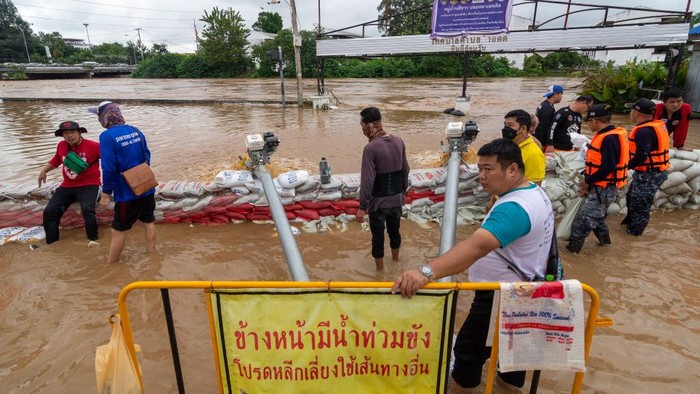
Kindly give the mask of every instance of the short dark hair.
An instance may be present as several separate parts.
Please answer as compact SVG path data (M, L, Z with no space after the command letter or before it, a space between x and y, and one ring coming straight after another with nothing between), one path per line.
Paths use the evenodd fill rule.
M683 98L684 94L683 90L679 88L669 88L663 92L661 98L663 102L665 102L670 99L673 98Z
M516 121L521 127L525 126L528 131L532 125L532 119L530 114L524 110L520 109L516 109L509 112L504 116L504 120L506 118L516 117Z
M374 107L367 107L360 112L360 115L363 123L370 123L372 122L379 121L382 119L380 110L378 108Z
M516 163L521 173L524 173L524 165L520 148L517 144L509 140L498 138L482 146L477 153L478 156L497 156L497 160L503 170L513 163Z
M584 95L577 97L575 101L578 102L582 102L591 103L593 102L593 98L591 96L587 96Z
M602 115L604 116L595 117L591 118L607 124L611 124L610 123L612 119L612 115Z

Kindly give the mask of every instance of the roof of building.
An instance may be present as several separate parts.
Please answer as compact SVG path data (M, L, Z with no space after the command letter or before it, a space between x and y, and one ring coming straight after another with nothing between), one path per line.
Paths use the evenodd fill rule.
M688 34L691 35L700 35L700 25L697 25L689 30Z

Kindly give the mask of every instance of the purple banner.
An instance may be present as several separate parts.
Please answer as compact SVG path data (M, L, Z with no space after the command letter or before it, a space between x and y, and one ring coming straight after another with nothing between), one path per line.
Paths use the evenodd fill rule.
M454 37L472 34L494 34L507 32L511 17L512 5L512 0L434 0L433 7L431 38L448 37Z

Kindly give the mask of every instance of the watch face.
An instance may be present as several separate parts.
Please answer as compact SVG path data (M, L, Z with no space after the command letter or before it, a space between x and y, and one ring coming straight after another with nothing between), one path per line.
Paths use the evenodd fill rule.
M432 269L428 266L421 266L420 269L421 273L426 276L426 277L431 278L433 274Z

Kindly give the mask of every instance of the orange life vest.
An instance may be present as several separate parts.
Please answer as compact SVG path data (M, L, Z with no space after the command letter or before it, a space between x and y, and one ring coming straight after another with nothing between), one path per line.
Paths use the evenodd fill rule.
M636 153L636 146L635 137L638 130L644 127L651 127L656 134L658 145L657 150L652 150L644 163L634 168L635 171L643 171L645 172L656 169L659 171L663 171L669 168L669 135L664 123L662 120L653 120L634 127L631 131L629 137L629 141L630 156L634 157Z
M610 184L614 183L618 188L622 188L627 183L627 179L629 156L629 145L627 137L627 133L624 128L618 127L602 134L596 133L588 145L588 149L586 154L585 171L585 175L591 175L600 169L602 162L602 157L601 150L603 139L609 135L617 135L620 145L620 149L618 161L615 166L614 171L607 175L605 179L597 181L594 184L601 187L606 187Z

